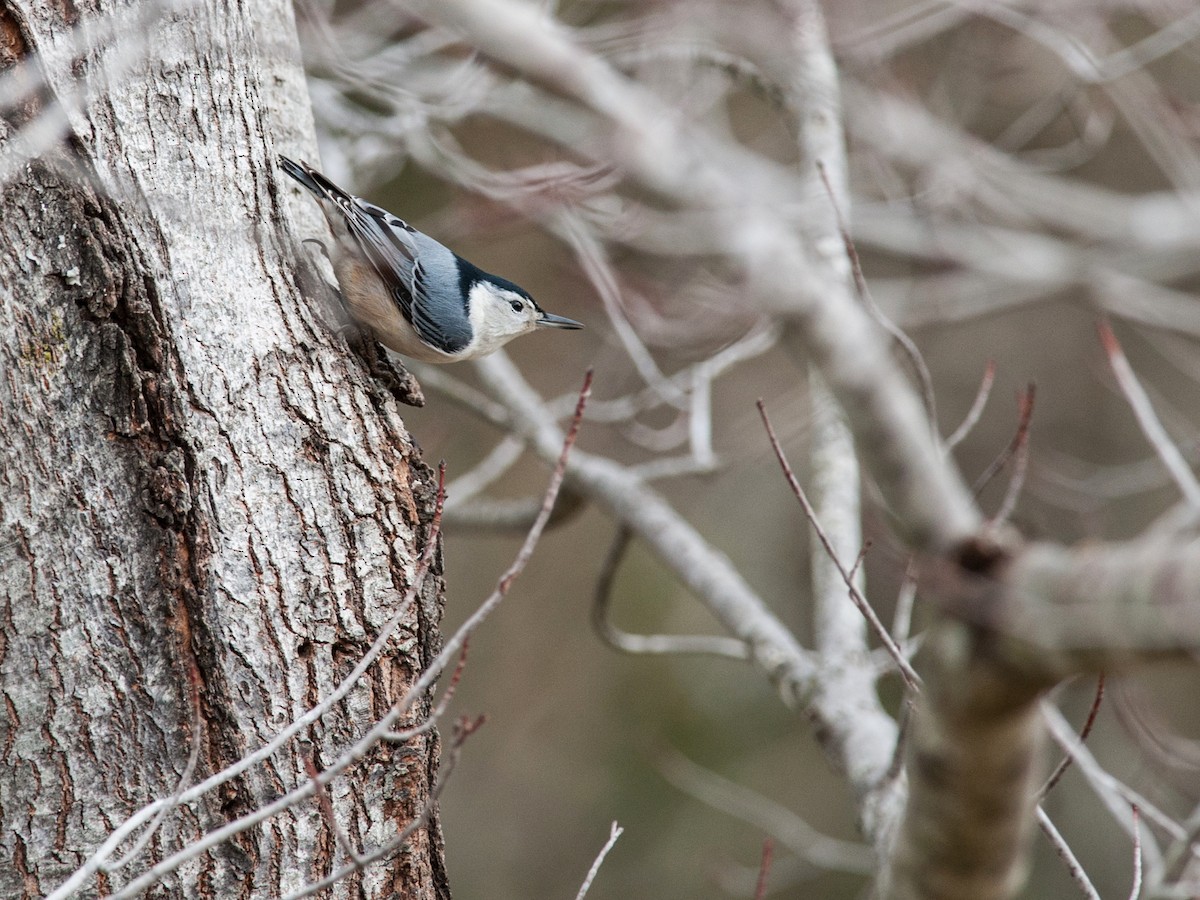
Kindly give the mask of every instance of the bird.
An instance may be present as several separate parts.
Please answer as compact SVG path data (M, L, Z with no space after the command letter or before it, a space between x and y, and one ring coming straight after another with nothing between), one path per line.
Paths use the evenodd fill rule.
M583 323L545 312L523 288L508 280L486 272L390 212L340 188L310 165L279 155L280 168L315 196L337 240L334 252L329 255L350 316L391 350L419 361L441 364L480 358L494 352L514 338L540 328L583 329Z

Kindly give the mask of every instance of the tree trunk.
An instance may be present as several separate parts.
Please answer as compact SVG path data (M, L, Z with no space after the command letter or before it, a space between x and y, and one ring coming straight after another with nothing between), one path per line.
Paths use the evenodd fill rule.
M433 505L434 479L405 431L393 397L373 386L330 323L320 285L301 296L299 240L315 233L314 219L290 229L272 146L312 158L311 126L290 4L273 0L237 5L210 0L155 19L133 7L100 15L91 3L0 5L0 64L9 84L43 82L0 118L0 162L7 177L0 220L0 613L0 848L0 897L44 896L85 863L114 829L150 801L171 796L197 750L194 783L260 747L330 692L361 658L413 579ZM347 862L336 831L357 849L379 846L426 807L438 759L434 733L374 750L327 787L330 811L311 798L189 860L162 879L168 896L265 897L284 895ZM123 870L88 877L82 895L113 892L189 842L309 781L397 700L437 648L442 580L430 577L378 663L333 710L266 760L210 793L167 814L142 855ZM346 878L330 896L448 897L436 815L394 855ZM67 121L49 149L30 144L61 108Z

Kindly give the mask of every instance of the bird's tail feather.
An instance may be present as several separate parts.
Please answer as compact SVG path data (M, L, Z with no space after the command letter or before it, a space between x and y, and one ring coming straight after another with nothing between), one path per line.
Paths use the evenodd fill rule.
M312 167L306 163L294 161L280 153L279 158L280 165L284 172L297 181L321 200L327 199L346 202L352 197Z

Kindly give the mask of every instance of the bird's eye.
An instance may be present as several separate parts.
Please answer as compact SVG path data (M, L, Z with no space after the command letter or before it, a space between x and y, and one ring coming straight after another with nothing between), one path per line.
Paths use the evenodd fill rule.
M524 305L522 301L518 300L511 300L510 304L514 312L520 312L524 309Z

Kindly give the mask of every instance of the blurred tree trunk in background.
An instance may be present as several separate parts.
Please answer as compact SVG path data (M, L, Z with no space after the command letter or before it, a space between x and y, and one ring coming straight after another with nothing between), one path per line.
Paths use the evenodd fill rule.
M299 237L286 227L271 144L312 145L311 121L289 2L134 4L98 16L98 4L0 3L3 84L0 153L4 184L0 234L0 685L5 703L0 718L0 896L44 897L93 855L116 827L146 804L218 772L256 749L332 691L396 610L425 542L435 486L390 399L365 380L317 305L301 297L296 276ZM285 895L347 861L336 833L355 847L387 839L424 810L439 757L435 732L374 750L326 788L327 810L312 797L163 874L168 896L263 897ZM266 760L165 818L143 853L126 868L84 880L85 895L112 892L199 837L307 783L403 693L439 645L440 578L429 578L381 660L336 708ZM348 876L333 897L447 897L437 817L388 862ZM128 839L105 854L111 862L134 845Z

